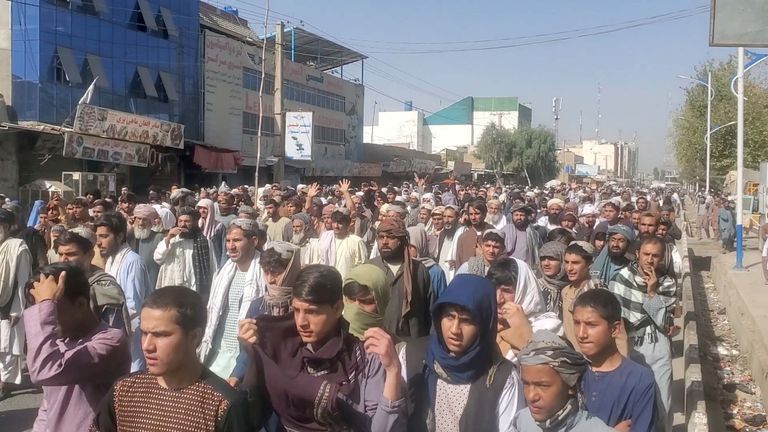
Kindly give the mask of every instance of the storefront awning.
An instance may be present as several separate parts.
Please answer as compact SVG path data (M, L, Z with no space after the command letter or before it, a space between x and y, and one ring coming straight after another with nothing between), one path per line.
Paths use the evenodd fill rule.
M235 173L242 164L242 159L239 152L215 149L197 144L194 148L194 153L193 162L201 167L204 171L226 173Z

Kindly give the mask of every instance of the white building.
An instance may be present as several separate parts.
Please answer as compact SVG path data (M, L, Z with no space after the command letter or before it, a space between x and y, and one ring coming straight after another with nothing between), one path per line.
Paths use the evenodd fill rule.
M590 139L581 141L583 146L567 149L583 157L583 164L599 166L599 173L617 178L630 179L637 175L637 149L636 144L622 141L616 142L608 142L605 140Z
M427 153L432 153L431 144L431 136L429 132L429 128L424 125L424 114L420 111L398 111L394 112L378 112L378 124L364 127L364 140L368 140L372 143L383 145L388 145L421 151Z
M466 148L471 152L478 142L485 128L492 123L514 130L523 127L530 127L532 114L531 108L518 102L517 97L467 97L451 105L428 116L416 111L392 112L380 112L377 124L365 128L365 138L375 144L383 144L396 145L430 153L438 153L446 149Z

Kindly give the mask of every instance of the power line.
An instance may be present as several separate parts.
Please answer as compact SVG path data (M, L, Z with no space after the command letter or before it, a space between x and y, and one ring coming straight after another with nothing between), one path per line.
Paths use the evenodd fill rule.
M627 25L650 19L657 19L693 11L699 9L709 10L709 5L702 5L697 7L677 10L651 16L614 23L580 28L554 32L498 38L450 41L394 41L348 38L347 39L353 41L393 45L458 45L508 41L528 39L561 35L577 32L590 31L622 25Z

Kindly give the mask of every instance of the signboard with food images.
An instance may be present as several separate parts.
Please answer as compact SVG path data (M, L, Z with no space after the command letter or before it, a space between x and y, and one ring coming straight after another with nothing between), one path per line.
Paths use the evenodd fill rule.
M130 142L73 133L65 133L64 138L64 156L67 157L91 160L103 162L130 165L144 167L148 166L151 148L147 145Z
M170 147L180 149L184 146L184 126L180 124L94 106L86 104L79 104L77 110L73 128L75 132L117 140L129 141L137 143Z

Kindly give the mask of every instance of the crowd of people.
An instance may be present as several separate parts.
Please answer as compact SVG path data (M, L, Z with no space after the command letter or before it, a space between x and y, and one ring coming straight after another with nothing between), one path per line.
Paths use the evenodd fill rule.
M683 235L675 220L682 211L682 199L674 190L564 185L546 188L478 184L450 179L433 185L416 177L411 185L352 184L279 186L189 189L176 186L166 193L152 186L143 200L124 187L119 197L102 197L98 191L67 202L55 194L49 202L37 201L26 212L19 203L0 195L0 332L0 398L13 396L25 372L44 394L33 431L600 431L671 431L671 336L675 333L682 259L675 243Z

